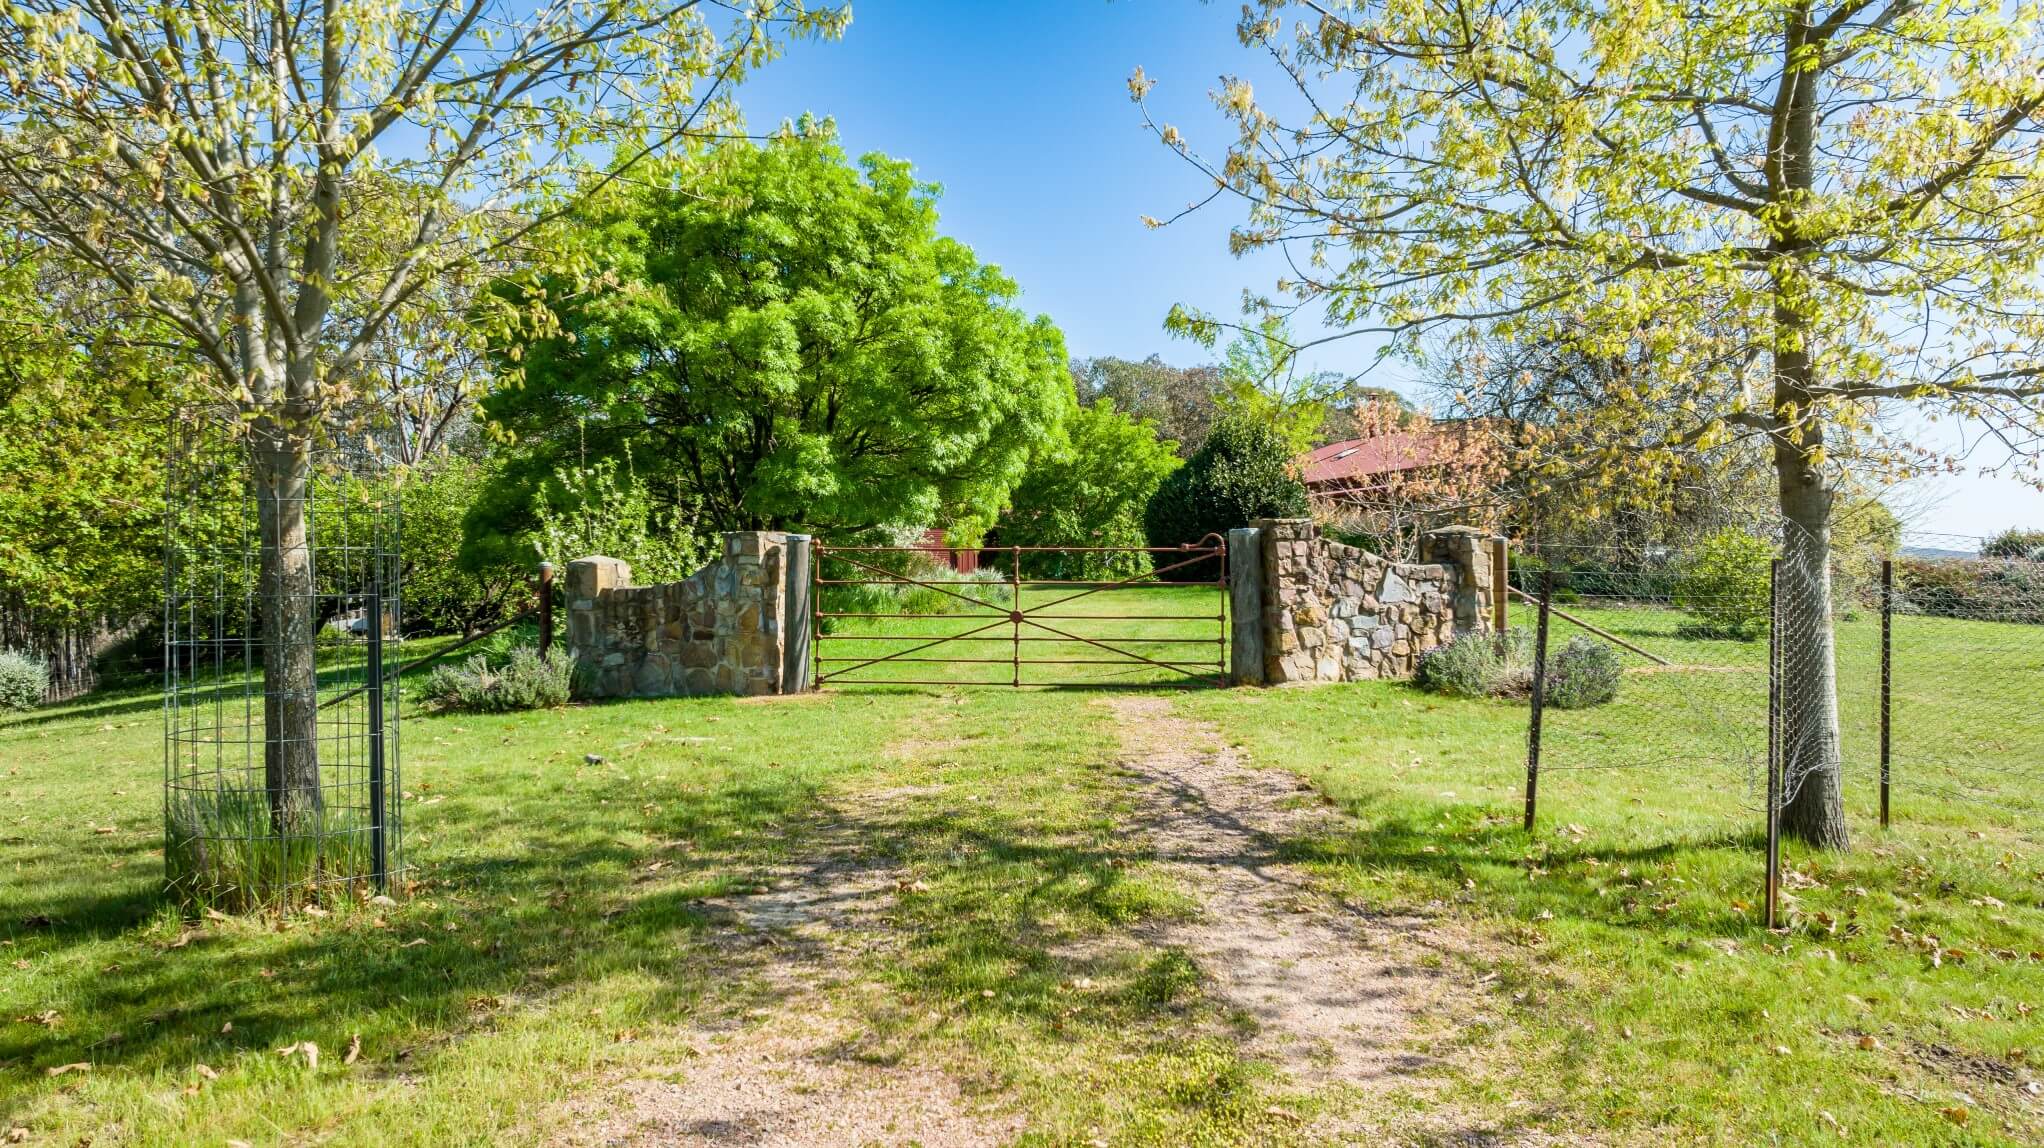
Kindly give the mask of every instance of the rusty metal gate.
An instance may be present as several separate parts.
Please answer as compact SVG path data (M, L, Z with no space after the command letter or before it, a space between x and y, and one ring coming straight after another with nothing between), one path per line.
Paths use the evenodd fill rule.
M1123 688L1167 684L1227 685L1228 576L1225 540L1211 535L1200 544L1174 548L1074 547L815 546L811 572L813 683L816 688L842 685L974 685ZM1125 577L1063 578L1052 576L1073 563L1092 568L1115 559L1149 568ZM904 609L908 594L918 594L942 611Z

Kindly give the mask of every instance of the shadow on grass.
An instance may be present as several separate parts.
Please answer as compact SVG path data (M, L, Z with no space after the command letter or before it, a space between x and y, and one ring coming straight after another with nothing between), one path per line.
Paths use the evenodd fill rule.
M1728 906L1682 895L1699 890L1656 882L1679 866L1691 868L1718 864L1751 865L1756 895L1761 881L1764 834L1741 828L1674 833L1658 841L1624 844L1542 835L1529 837L1514 819L1493 816L1467 826L1443 830L1440 814L1398 810L1390 798L1350 797L1341 803L1360 823L1352 831L1287 839L1277 850L1280 859L1328 870L1361 869L1433 892L1443 899L1458 896L1467 881L1478 882L1507 909L1527 920L1544 919L1629 931L1650 929L1666 937L1751 937L1758 919L1728 911Z
M432 860L409 898L398 905L341 907L330 916L183 921L160 890L160 874L124 878L118 887L24 899L34 910L4 951L10 960L29 961L40 979L33 991L63 1014L57 1025L0 1024L0 1063L28 1073L76 1061L141 1070L177 1069L242 1050L264 1050L307 1038L341 1046L354 1031L387 1050L424 1044L473 1027L509 1003L533 1000L614 974L653 970L672 982L661 996L677 1011L722 972L690 948L712 920L679 891L644 894L634 878L649 854L620 840L614 812L622 793L561 803L538 794L521 799L514 829ZM672 864L682 881L710 879L757 863L744 829L794 819L814 802L814 786L764 773L765 781L693 794L671 801L651 832L694 837L700 848ZM485 822L511 794L499 787L465 794L472 805L451 817ZM140 841L126 851L147 861L150 843ZM428 821L413 832L449 829Z

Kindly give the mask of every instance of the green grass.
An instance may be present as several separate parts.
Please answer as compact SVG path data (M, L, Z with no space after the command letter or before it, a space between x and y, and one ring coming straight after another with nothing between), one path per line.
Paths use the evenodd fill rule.
M858 958L839 996L879 1047L870 1055L938 1061L994 1104L1025 1109L1046 1143L1245 1143L1287 1136L1265 1109L1287 1096L1266 1070L1241 1058L1184 955L1089 942L1187 911L1188 896L1155 873L1122 825L1128 798L1113 773L1114 733L1087 695L887 688L769 704L710 699L592 705L524 715L410 715L405 729L406 843L416 883L393 905L336 906L325 916L184 919L163 892L157 698L138 689L0 725L0 874L0 1127L28 1127L31 1143L174 1144L303 1140L353 1144L543 1143L567 1116L564 1103L622 1072L665 1072L688 1059L682 1025L736 1023L776 995L755 957L720 942L719 911L704 903L762 888L774 866L815 857L849 821L862 854L913 873L921 890L891 911L887 951ZM324 1052L316 1073L275 1051L309 1039ZM357 1036L361 1058L340 1063Z
M711 699L621 703L495 716L406 714L404 831L415 883L394 905L339 905L326 916L187 920L163 893L160 697L139 687L0 723L0 1124L29 1128L29 1144L544 1143L570 1118L566 1104L623 1075L687 1071L689 1026L732 1024L773 1003L772 950L720 944L722 909L770 881L775 868L855 847L919 885L888 903L883 945L854 955L830 998L868 1034L861 1057L938 1064L986 1103L1027 1113L1030 1144L1283 1144L1326 1097L1300 1094L1240 1053L1196 959L1142 942L1143 924L1187 913L1191 898L1146 861L1095 692L879 686L766 704ZM1171 694L1180 712L1214 721L1258 763L1298 770L1356 816L1354 831L1286 843L1332 889L1360 904L1437 915L1474 938L1467 958L1492 980L1469 1028L1428 1034L1450 1105L1473 1127L1537 1126L1616 1142L2021 1144L2041 1137L2035 1105L1999 1075L2029 1073L2044 1044L2044 871L2033 771L2040 653L2035 631L1908 618L1898 630L1897 826L1872 826L1870 706L1845 705L1856 851L1816 857L1792 846L1794 929L1777 936L1758 929L1758 826L1743 779L1761 646L1680 640L1670 614L1591 610L1600 621L1696 670L1629 674L1613 706L1555 716L1537 833L1519 830L1525 710L1509 702L1437 698L1397 684ZM1841 637L1847 684L1870 681L1872 626L1853 622ZM275 1050L309 1039L323 1051L317 1072ZM936 667L977 680L984 666Z
M1844 623L1839 634L1847 791L1857 849L1841 855L1787 847L1789 928L1776 936L1759 929L1761 825L1757 792L1766 712L1764 644L1678 639L1679 616L1657 610L1585 610L1585 617L1694 670L1627 673L1618 702L1597 709L1549 714L1536 832L1521 831L1526 730L1523 704L1438 698L1393 685L1361 684L1296 693L1218 692L1187 696L1182 708L1215 721L1258 760L1301 771L1357 818L1353 833L1291 845L1332 886L1369 905L1442 904L1498 942L1488 960L1514 1004L1494 1030L1463 1034L1469 1054L1458 1097L1470 1106L1538 1114L1557 1131L1590 1128L1647 1141L1835 1143L1842 1125L1855 1143L2005 1144L2038 1142L2042 1104L2019 1087L2044 1071L2044 823L2035 814L2044 786L2037 699L2044 694L2044 635L2032 628L1903 619L1896 632L1896 825L1885 832L1875 824L1877 628L1872 619ZM1967 1109L1963 1127L1943 1110Z
M843 684L916 681L976 684L1072 685L1104 688L1193 684L1225 678L1225 595L1219 587L1141 582L1124 589L1101 590L1102 581L1066 585L1024 582L1019 597L1022 622L1011 619L1017 596L1006 586L982 583L947 587L949 612L919 617L827 619L837 624L814 645L823 673ZM892 609L884 603L864 603L846 612L868 614Z

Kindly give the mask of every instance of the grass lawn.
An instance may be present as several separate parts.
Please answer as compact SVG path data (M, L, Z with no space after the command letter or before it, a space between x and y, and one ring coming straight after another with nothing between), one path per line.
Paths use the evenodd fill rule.
M1116 734L1093 692L892 686L765 703L710 699L604 704L504 717L406 714L406 835L416 886L398 903L281 920L183 920L160 896L160 700L152 690L116 691L0 724L0 1131L22 1127L30 1144L541 1143L576 1134L583 1101L623 1077L686 1073L696 1028L743 1024L788 990L768 974L773 945L731 945L731 906L848 839L904 882L884 916L885 943L846 955L842 980L820 990L866 1034L861 1055L877 1063L940 1065L977 1106L1024 1116L1024 1144L1283 1144L1317 1101L1242 1053L1184 954L1112 942L1191 911L1192 897L1153 866L1116 774ZM2024 1091L2044 1053L2044 864L2038 724L2044 649L2035 630L1911 618L1898 628L1897 824L1873 826L1871 710L1857 693L1844 704L1857 849L1834 857L1789 850L1794 928L1775 936L1757 928L1758 828L1749 781L1759 646L1679 640L1670 614L1590 610L1600 622L1697 670L1628 674L1619 703L1554 719L1537 832L1519 830L1524 707L1433 697L1396 684L1169 693L1177 712L1210 721L1259 764L1298 771L1355 817L1351 830L1285 843L1328 888L1357 903L1443 914L1483 939L1470 971L1495 999L1474 1028L1423 1035L1440 1061L1437 1102L1487 1124L1611 1142L2026 1144L2044 1139L2043 1100ZM1840 654L1848 685L1870 683L1873 626L1846 624ZM1212 591L1161 590L1139 600L1210 609Z

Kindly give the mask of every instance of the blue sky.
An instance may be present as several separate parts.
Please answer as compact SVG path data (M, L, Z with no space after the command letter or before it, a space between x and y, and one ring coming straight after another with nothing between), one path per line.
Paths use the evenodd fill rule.
M740 97L756 130L806 112L835 117L848 151L879 151L914 162L920 176L943 185L942 227L1021 283L1025 308L1053 316L1074 355L1161 356L1184 365L1213 357L1205 349L1165 334L1161 320L1176 301L1233 317L1244 287L1268 291L1278 274L1269 260L1235 260L1226 249L1227 229L1241 218L1240 208L1222 200L1166 229L1149 230L1140 216L1167 217L1206 191L1195 171L1143 132L1125 80L1138 64L1158 83L1149 100L1159 118L1178 125L1201 150L1218 151L1226 129L1206 96L1224 72L1265 79L1258 62L1234 37L1238 4L1175 0L1060 0L1038 3L949 0L855 0L853 24L841 41L798 44L748 84ZM2019 523L2044 526L2044 494L2012 481L1968 476L1923 480L1890 500L1928 544L1937 533L1979 537ZM1377 345L1359 336L1314 349L1306 366L1354 373L1370 368ZM1377 368L1372 381L1412 392L1410 371L1396 363Z

